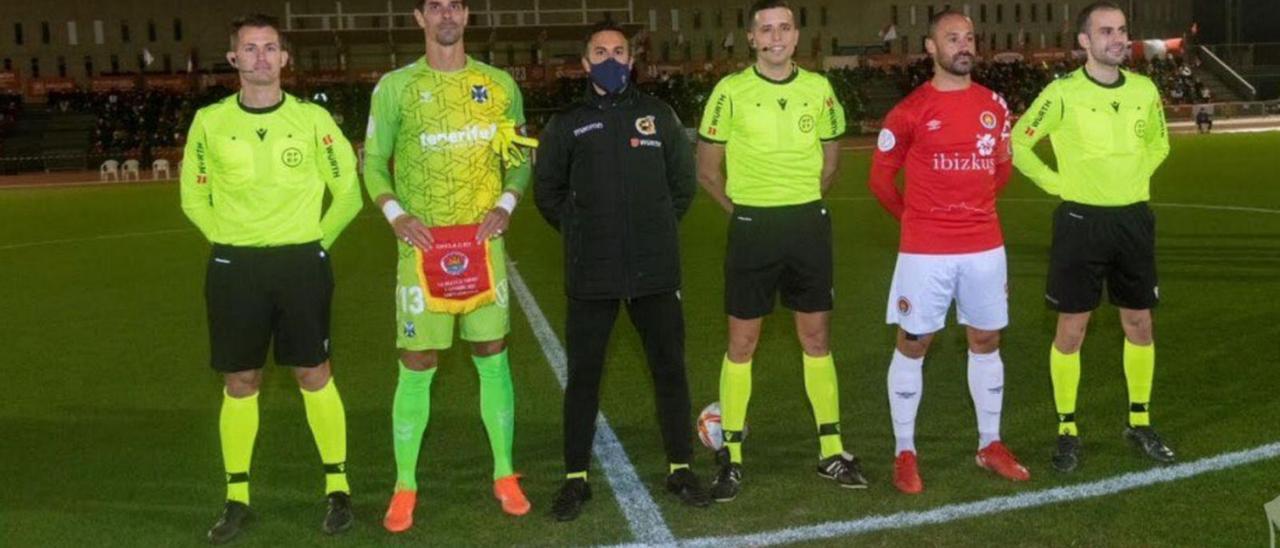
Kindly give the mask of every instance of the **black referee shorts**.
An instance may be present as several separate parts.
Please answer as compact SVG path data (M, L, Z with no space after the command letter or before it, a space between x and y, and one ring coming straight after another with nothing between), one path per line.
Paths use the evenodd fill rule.
M1146 202L1117 207L1102 207L1064 201L1055 211L1053 223L1053 238L1045 299L1050 308L1065 313L1080 313L1095 310L1100 303L1104 280L1111 303L1118 307L1140 310L1153 309L1159 302L1155 257L1155 217Z
M813 312L830 311L833 306L833 273L831 224L828 211L820 200L800 205L772 207L755 207L736 205L731 216L725 265L725 310L728 315L742 319L752 319L765 316L772 312L778 293L784 306L796 312Z
M211 365L215 370L226 373L257 369L264 365L269 344L274 340L274 358L279 365L309 367L321 364L329 358L329 335L330 307L334 283L329 257L318 242L274 247L240 247L215 244L208 264L205 291L211 347Z

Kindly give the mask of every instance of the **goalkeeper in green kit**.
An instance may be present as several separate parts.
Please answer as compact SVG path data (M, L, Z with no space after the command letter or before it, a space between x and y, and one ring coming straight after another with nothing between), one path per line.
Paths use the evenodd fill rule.
M455 322L461 339L471 343L472 359L480 379L480 413L493 453L493 492L506 514L523 515L531 509L513 469L514 397L505 339L510 328L503 234L518 199L528 184L531 171L516 144L537 144L515 133L524 122L521 94L509 74L466 56L462 37L469 13L465 0L419 0L413 15L425 33L426 56L383 77L373 92L366 144L365 183L399 239L395 301L399 375L392 412L397 480L383 526L393 533L411 528L418 490L416 471L423 435L429 421L431 384L439 362L438 351L451 347Z
M1155 255L1155 218L1148 205L1151 176L1170 152L1162 102L1155 84L1146 77L1120 68L1129 49L1127 19L1119 6L1111 2L1094 2L1082 10L1077 20L1079 45L1088 53L1087 64L1049 84L1012 130L1013 164L1042 189L1063 199L1055 212L1045 300L1058 314L1056 333L1050 352L1050 369L1058 418L1058 441L1052 464L1059 472L1074 472L1081 459L1081 446L1076 418L1076 400L1081 371L1080 350L1092 311L1099 307L1104 281L1110 302L1118 308L1124 334L1123 367L1129 394L1128 421L1122 435L1145 456L1159 463L1172 463L1176 456L1152 427L1149 411L1154 374L1155 354L1151 311L1159 302ZM1045 136L1050 136L1059 169L1051 170L1036 154L1032 147Z

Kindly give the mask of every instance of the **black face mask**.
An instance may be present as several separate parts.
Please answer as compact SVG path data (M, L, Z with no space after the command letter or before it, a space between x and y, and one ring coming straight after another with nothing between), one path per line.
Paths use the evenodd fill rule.
M609 94L617 94L625 90L629 82L631 67L609 57L602 62L590 65L590 78L594 84Z

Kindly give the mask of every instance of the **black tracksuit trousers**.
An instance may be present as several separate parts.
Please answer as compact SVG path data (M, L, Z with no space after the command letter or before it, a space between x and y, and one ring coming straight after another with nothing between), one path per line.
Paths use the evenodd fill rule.
M608 342L620 305L625 304L628 314L642 341L655 390L658 415L666 455L670 463L689 463L692 451L691 405L684 358L684 322L681 303L676 291L631 299L585 300L569 297L566 334L568 377L563 409L565 467L568 473L588 471L599 406L599 392Z

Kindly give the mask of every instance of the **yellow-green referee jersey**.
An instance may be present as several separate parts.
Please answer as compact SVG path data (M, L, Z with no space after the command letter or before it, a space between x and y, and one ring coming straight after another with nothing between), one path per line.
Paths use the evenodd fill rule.
M1147 77L1121 69L1117 82L1104 84L1092 79L1083 67L1049 83L1012 130L1013 163L1018 169L1047 192L1068 201L1097 206L1122 206L1149 200L1149 184L1152 174L1168 155L1169 145L1162 102L1155 84ZM1033 145L1050 134L1052 147L1057 159L1057 172L1050 168L1036 155Z
M241 105L238 93L199 110L189 129L180 184L182 209L210 242L245 247L270 247L318 241L327 249L362 207L354 152L326 109L285 93L277 106L258 109ZM321 215L326 187L334 197L328 210Z
M822 143L839 138L846 131L844 111L826 77L797 67L788 78L778 81L768 79L753 66L723 78L716 86L706 104L699 132L701 140L726 146L727 195L734 204L758 207L772 207L808 203L821 199Z

